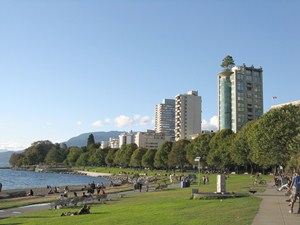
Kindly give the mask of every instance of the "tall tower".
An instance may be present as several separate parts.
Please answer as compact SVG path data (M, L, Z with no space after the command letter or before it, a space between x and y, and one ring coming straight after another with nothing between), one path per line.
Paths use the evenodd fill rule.
M224 70L218 74L218 108L219 126L219 130L227 128L231 129L235 132L239 131L243 125L249 121L258 119L263 113L263 86L262 73L263 71L261 67L260 68L248 67L244 64L243 66L236 66L228 70Z
M194 136L198 135L201 131L201 105L202 99L201 101L201 96L198 96L198 92L196 91L190 91L186 94L182 95L177 95L175 98L175 140L177 141L181 139L190 139Z
M161 104L156 105L155 108L155 132L158 133L164 133L167 138L168 136L169 141L174 141L175 133L174 131L175 127L175 100L173 99L164 99Z

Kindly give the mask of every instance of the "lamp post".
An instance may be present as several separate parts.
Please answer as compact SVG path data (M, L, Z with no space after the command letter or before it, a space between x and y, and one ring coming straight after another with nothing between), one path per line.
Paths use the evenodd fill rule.
M200 163L201 157L199 157L201 156L197 157L193 160L196 162L198 162L198 186L200 186Z

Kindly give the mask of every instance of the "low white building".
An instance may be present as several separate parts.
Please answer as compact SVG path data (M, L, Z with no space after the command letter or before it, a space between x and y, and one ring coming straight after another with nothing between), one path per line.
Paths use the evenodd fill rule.
M117 138L109 138L109 147L112 148L118 148L119 146L119 139Z
M165 142L168 137L166 137L164 133L157 133L153 130L148 130L145 132L137 132L135 139L135 143L136 143L138 147L141 147L149 149L155 149L159 148L159 146Z
M286 105L292 104L291 105L299 106L300 104L300 100L296 100L298 101L289 102L275 105L271 106L270 110L271 109L280 108Z

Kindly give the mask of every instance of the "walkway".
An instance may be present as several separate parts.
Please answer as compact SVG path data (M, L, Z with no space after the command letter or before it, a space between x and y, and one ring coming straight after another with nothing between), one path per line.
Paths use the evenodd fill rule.
M259 210L252 224L253 225L300 225L300 214L295 213L291 214L288 212L290 208L287 201L288 197L284 195L285 191L280 192L276 190L276 188L269 185L264 193L258 193L254 195L261 197L262 199ZM299 206L299 202L297 201L294 206L294 212L297 212Z

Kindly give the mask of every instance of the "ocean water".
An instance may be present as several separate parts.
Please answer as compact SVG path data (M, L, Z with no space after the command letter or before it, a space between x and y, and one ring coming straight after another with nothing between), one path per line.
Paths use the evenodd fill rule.
M39 187L55 186L78 185L87 185L90 183L94 182L96 183L103 182L104 184L109 183L109 180L101 177L92 177L84 175L63 174L55 173L40 173L29 171L21 171L6 169L0 169L0 181L3 185L2 190L15 189L27 189Z

